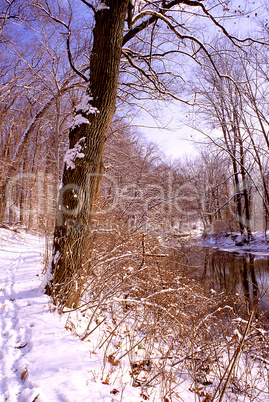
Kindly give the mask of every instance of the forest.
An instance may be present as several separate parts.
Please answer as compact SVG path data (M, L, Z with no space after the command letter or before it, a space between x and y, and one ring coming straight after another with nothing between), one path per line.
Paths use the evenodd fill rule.
M0 228L36 234L45 239L44 268L44 291L60 314L66 314L68 325L83 341L96 331L104 331L97 347L105 347L104 358L112 366L105 380L110 383L113 375L118 378L121 361L128 356L133 387L141 387L141 397L146 400L158 386L158 400L169 401L185 400L178 397L179 373L186 372L194 380L189 389L195 401L267 400L266 379L268 372L268 310L260 309L259 300L268 297L268 266L262 265L267 282L262 289L262 297L257 291L259 276L251 255L242 262L229 261L229 269L244 279L236 291L214 291L211 279L200 274L199 269L209 270L209 258L204 248L199 252L199 242L215 244L226 239L249 251L259 235L263 249L267 249L269 214L269 128L268 107L269 7L266 1L209 0L0 0ZM193 154L174 159L168 157L156 143L148 140L139 122L139 111L144 110L165 128L166 110L171 107L174 112L174 124L185 127L187 141L193 142ZM72 324L73 314L83 315L87 322L81 332ZM222 277L222 263L215 257L212 268ZM123 337L116 350L113 342L120 333ZM143 349L138 363L134 355L136 348ZM234 371L239 360L245 369Z

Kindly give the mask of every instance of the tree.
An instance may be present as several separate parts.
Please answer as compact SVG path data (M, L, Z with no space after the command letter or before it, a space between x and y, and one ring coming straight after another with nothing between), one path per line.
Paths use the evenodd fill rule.
M266 116L267 105L266 100L267 88L266 65L259 56L266 47L259 45L255 45L256 53L252 55L250 49L245 49L231 48L230 43L226 41L220 45L214 44L217 56L215 62L223 73L226 72L226 77L220 79L210 65L205 60L204 71L199 71L196 82L191 85L196 88L198 106L195 110L199 122L199 130L205 134L208 140L216 145L220 151L225 152L231 160L232 172L231 177L234 183L234 190L227 202L234 205L239 228L242 234L246 232L248 241L251 236L251 229L250 224L252 203L254 191L258 194L263 205L266 216L268 211L268 186L266 176L266 169L268 157L268 144L267 131L268 123ZM206 124L202 123L206 116ZM225 48L227 53L222 53Z
M242 73L239 62L235 61L230 54L223 55L221 49L219 49L219 58L216 63L222 71L226 73L226 77L219 78L211 67L206 61L204 64L204 72L199 74L199 84L195 84L198 97L199 108L203 118L207 117L207 124L213 134L205 134L209 140L223 152L227 153L231 163L232 171L231 177L233 181L234 185L233 193L222 206L224 206L235 201L235 213L241 234L246 231L248 241L251 237L250 216L250 194L249 177L251 170L251 164L248 159L249 145L248 133L245 128L244 123L244 118L247 113L247 105L242 96L244 90L240 88L242 81ZM229 49L229 44L226 43L224 48Z
M230 226L230 215L226 200L229 199L230 189L229 182L230 176L229 172L230 166L230 162L229 157L212 144L208 144L206 148L202 145L199 149L199 154L197 157L184 161L183 170L185 174L185 180L189 182L189 200L192 194L194 218L202 223L205 233L211 233L218 230L220 226L223 228ZM190 202L186 209L190 208Z
M264 47L260 47L259 52L255 53L254 55L250 54L244 59L240 60L242 72L245 78L244 83L242 86L242 95L246 99L248 114L245 109L241 111L244 128L248 134L249 139L252 149L252 156L258 168L261 184L261 191L264 210L264 221L265 237L266 237L269 209L268 167L268 153L269 149L268 132L269 122L267 118L267 93L268 89L267 53L263 53Z
M58 203L51 269L53 278L47 287L47 293L52 294L56 302L70 307L78 304L83 284L83 273L88 261L91 233L91 218L98 195L101 179L104 169L102 158L108 131L115 109L118 86L120 65L122 54L129 63L132 71L136 71L139 77L143 78L143 84L147 81L148 85L164 97L171 96L175 99L179 99L172 81L174 75L166 65L163 71L160 67L165 61L175 59L180 54L198 62L200 52L204 53L219 76L221 76L206 45L192 33L194 27L187 28L183 22L192 14L194 18L207 17L209 24L213 24L233 41L236 41L200 1L190 0L155 1L149 2L122 0L105 0L95 5L85 0L81 0L94 15L95 22L91 49L88 59L89 78L78 70L74 65L70 49L71 28L70 30L71 13L68 22L53 15L48 0L43 3L34 2L37 8L67 29L67 47L69 59L72 67L87 83L86 93L81 103L77 106L74 121L69 133L69 149L65 157L65 163ZM166 41L154 34L157 29L165 36L164 32L170 32L178 41L171 50ZM126 44L131 42L135 38L139 49L126 48ZM76 223L70 229L67 223L71 220ZM148 40L139 42L144 35ZM141 64L147 64L147 71ZM179 49L182 43L185 50Z
M0 79L1 84L0 97L1 131L0 148L1 167L0 188L0 223L7 219L9 209L9 224L20 221L21 224L26 224L26 214L32 221L33 213L31 216L32 207L37 201L28 200L27 214L22 211L25 207L23 200L31 197L33 182L37 180L37 176L46 173L54 177L55 185L58 189L60 160L65 149L60 150L60 141L64 136L67 126L68 117L73 113L72 100L79 97L79 91L82 86L80 77L72 71L71 66L65 66L65 42L50 20L44 21L32 18L34 27L28 29L26 39L21 36L17 39L22 21L20 20L17 26L4 25L5 41L0 38L1 54L0 64L1 62ZM18 5L19 1L13 1L13 6ZM16 45L14 45L13 36L16 36ZM12 8L12 18L16 17ZM41 23L37 30L37 22ZM17 215L19 210L20 220ZM38 200L39 206L42 200ZM27 25L31 23L27 21Z

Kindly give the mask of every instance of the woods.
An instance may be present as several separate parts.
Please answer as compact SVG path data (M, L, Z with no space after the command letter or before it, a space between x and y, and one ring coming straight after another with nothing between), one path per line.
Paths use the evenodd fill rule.
M84 1L54 2L29 2L23 10L21 1L4 1L1 7L1 46L5 51L1 67L1 223L18 223L29 227L40 226L51 232L55 214L56 220L50 270L53 277L48 284L47 293L52 295L56 303L71 307L79 304L92 249L93 222L101 216L102 202L109 204L112 215L124 217L138 230L144 230L146 220L151 228L157 219L168 234L185 224L196 225L200 220L205 230L215 231L219 222L225 222L226 230L239 230L250 242L253 204L252 199L257 194L263 209L265 228L268 215L268 186L266 172L268 149L266 109L267 74L266 51L267 26L263 18L264 4L258 14L246 3L245 8L218 4L221 19L210 2L184 0L165 2L115 1L93 2ZM127 116L143 102L158 101L182 102L196 113L195 127L211 145L208 151L189 163L176 162L169 165L151 146L138 157L138 163L142 170L140 182L132 170L130 153L125 159L126 169L121 173L114 168L121 155L112 158L112 167L107 169L104 164L104 152L109 135L116 138L113 146L121 148L129 145L136 154L143 145L126 142L126 135L117 138L117 124L121 128L129 124ZM256 36L245 32L236 36L225 19L232 18L239 23L248 17L259 18L260 30ZM115 192L122 180L125 186L119 201ZM23 31L28 32L15 43L13 38ZM205 26L210 27L207 38L202 32ZM61 184L57 203L56 196L62 170ZM213 43L211 38L216 34L221 37ZM101 198L97 199L101 188Z
M0 229L2 268L0 278L2 332L0 336L5 371L0 380L0 388L6 399L16 397L30 400L63 398L77 400L104 400L131 400L134 394L140 400L180 401L184 400L215 401L264 401L268 396L268 239L269 192L268 157L269 148L268 93L268 5L266 1L206 0L1 0L0 9ZM190 154L184 154L184 141L179 143L178 158L169 157L160 144L159 129L166 130L170 140L179 135L192 144Z

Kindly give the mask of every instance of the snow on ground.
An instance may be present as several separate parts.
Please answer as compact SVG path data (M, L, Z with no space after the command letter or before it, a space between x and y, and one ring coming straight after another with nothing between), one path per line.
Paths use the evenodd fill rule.
M132 387L128 384L117 383L106 385L102 383L101 374L101 367L103 355L99 351L92 353L91 342L82 342L65 328L66 316L60 317L50 304L49 298L42 293L42 251L45 245L38 237L24 233L17 233L4 229L0 229L0 321L1 325L0 344L0 401L17 402L69 402L100 401L107 402L124 400L128 401L141 401L140 389ZM120 391L115 395L111 393L113 389ZM124 396L121 400L121 389L124 389Z
M114 364L106 363L106 370L104 366L104 350L98 348L101 334L96 331L83 342L69 330L75 315L59 315L47 296L42 291L44 241L35 236L23 232L19 233L4 229L0 229L0 323L1 327L0 340L0 402L85 402L117 402L121 401L130 402L140 402L146 399L151 402L160 400L158 390L152 390L152 394L146 398L141 393L141 387L132 387L128 364L123 362L120 376L116 373L113 380ZM190 391L190 382L187 380L178 385L179 399L185 402L191 402L197 400L197 395ZM243 394L238 400L246 400ZM111 374L108 381L107 370Z
M269 257L269 241L268 239L268 243L265 239L264 233L258 232L253 232L251 241L248 243L244 243L244 237L239 234L232 233L225 235L218 234L208 235L205 237L199 235L196 239L197 244L207 247L215 248L221 251L226 251L232 253L236 253L241 254L250 253L256 256L265 257ZM266 233L269 240L269 231Z

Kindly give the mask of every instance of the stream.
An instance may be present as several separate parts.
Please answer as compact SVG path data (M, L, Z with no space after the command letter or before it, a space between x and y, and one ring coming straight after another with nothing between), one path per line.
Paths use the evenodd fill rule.
M251 307L257 307L261 312L269 311L269 255L265 253L254 253L238 250L234 250L226 251L218 249L214 247L203 247L191 247L187 255L188 263L191 268L193 276L204 282L210 281L210 286L217 291L223 291L229 293L242 293Z

